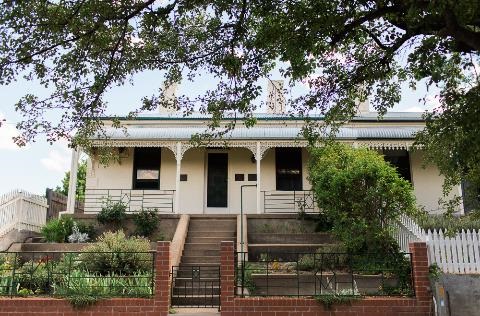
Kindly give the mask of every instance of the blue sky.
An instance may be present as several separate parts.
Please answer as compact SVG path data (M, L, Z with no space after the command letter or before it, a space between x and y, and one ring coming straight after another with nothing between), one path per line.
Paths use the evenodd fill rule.
M60 141L51 145L47 143L43 137L39 137L36 142L19 149L10 139L18 133L14 125L22 119L14 109L15 104L26 92L41 95L46 95L45 91L38 83L22 80L8 86L0 86L0 119L5 118L8 122L0 128L0 194L5 193L13 189L22 189L39 194L44 194L47 187L52 188L60 184L65 172L69 169L71 152L65 141ZM144 96L148 96L155 92L161 85L163 78L162 73L157 72L146 72L135 76L133 85L113 88L108 94L106 99L109 104L108 112L112 114L124 114L140 105L140 99ZM428 92L420 83L415 91L405 87L400 104L395 107L392 111L422 111L426 108L420 99L426 96L430 101L427 107L435 106L437 102L433 94ZM212 80L206 76L191 83L186 81L180 85L179 94L194 95L209 88ZM293 94L301 93L306 87L299 86L294 89ZM279 73L272 73L272 79L280 78ZM263 86L267 87L265 81ZM266 99L265 95L260 97Z

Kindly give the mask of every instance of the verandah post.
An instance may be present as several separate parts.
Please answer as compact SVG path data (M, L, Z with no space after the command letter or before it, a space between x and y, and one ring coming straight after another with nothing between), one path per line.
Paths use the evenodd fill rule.
M66 212L60 212L59 215L60 217L61 213L73 214L75 210L76 194L77 175L78 167L78 162L80 154L80 149L78 149L74 148L73 150L72 148L72 154L70 172L69 184L67 201L67 205Z

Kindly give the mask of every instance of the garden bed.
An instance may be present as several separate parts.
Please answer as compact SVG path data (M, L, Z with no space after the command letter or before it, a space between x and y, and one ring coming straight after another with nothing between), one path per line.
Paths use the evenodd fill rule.
M248 232L248 242L251 244L327 244L334 243L335 241L330 233L325 233L321 232L315 233L252 233Z
M293 295L312 296L349 291L357 293L361 295L387 295L382 290L388 288L395 288L399 286L398 278L391 276L355 274L351 274L340 272L324 272L315 274L311 272L302 272L302 274L290 273L276 273L273 271L267 275L264 273L251 273L251 282L255 285L250 287L249 295L270 296L289 296Z
M175 232L180 216L175 214L158 214L160 221L158 225L158 229L153 233L151 237L151 241L171 241ZM98 223L96 218L96 214L74 214L74 220L88 225L93 225L95 229L95 234L100 235L106 231L110 229ZM122 223L121 227L127 235L135 235L135 225L133 221L133 214L128 214L126 219Z

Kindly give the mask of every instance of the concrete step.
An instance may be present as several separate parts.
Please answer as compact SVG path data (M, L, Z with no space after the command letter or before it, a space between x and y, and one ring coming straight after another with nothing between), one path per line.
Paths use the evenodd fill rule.
M180 266L174 268L174 271L185 273L189 273L189 277L201 275L203 273L212 271L217 273L218 274L220 270L220 264L204 263L181 263Z
M189 231L213 231L217 230L222 231L235 231L236 229L236 220L213 220L201 219L195 220L197 219L193 220L190 220L189 227Z
M196 256L190 255L190 253L187 254L189 255L183 255L181 259L181 263L205 263L216 264L220 264L220 256Z
M201 250L193 248L192 248L187 251L184 250L183 255L184 256L220 256L220 249L207 249Z
M236 237L235 236L225 237L200 237L190 236L190 234L188 234L186 239L186 243L194 243L192 242L199 243L205 243L216 244L219 246L222 241L236 241Z
M174 280L174 288L177 287L182 288L180 287L200 288L216 286L219 286L220 282L220 279L218 273L216 275L206 276L202 276L202 278L192 279L194 278L188 277L182 277L177 275L177 276Z
M220 243L216 242L217 243L210 243L190 242L186 242L184 245L184 253L185 253L191 250L205 251L206 250L216 250L220 251Z
M12 243L8 249L7 250L7 251L12 252L20 252L22 249L22 243Z
M35 243L44 243L46 242L45 238L41 237L42 236L38 236L36 237L31 237L28 242Z
M220 301L219 295L208 296L202 295L192 295L190 296L172 296L171 301L173 306L218 306Z
M201 277L200 278L197 274L193 279L207 282L208 280L211 284L212 280L218 281L219 277L219 273L218 271L214 271L210 270L212 271L203 271L200 273ZM177 280L178 278L178 282L184 282L191 283L192 278L192 274L189 272L183 271L177 273L176 278ZM186 281L181 281L181 280L185 280Z
M220 316L221 313L218 311L218 307L209 308L203 307L196 308L196 307L192 308L184 307L175 307L174 312L175 316Z
M190 283L186 282L182 285L176 283L173 289L173 295L185 296L200 295L220 295L220 287L218 281L215 283L202 282L201 284L194 283L196 282Z
M236 236L236 232L234 231L189 231L188 234L188 236L202 237L234 237Z

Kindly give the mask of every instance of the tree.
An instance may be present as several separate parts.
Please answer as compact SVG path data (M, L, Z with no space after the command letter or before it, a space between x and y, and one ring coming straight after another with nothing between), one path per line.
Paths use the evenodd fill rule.
M345 245L348 251L352 253L369 253L382 255L395 254L399 252L398 246L392 237L390 227L393 222L397 221L401 214L412 215L417 214L412 186L397 173L396 168L386 162L381 155L376 152L365 149L355 149L343 144L330 143L322 147L311 150L312 157L309 168L309 179L312 184L316 202L324 215L333 225L332 231Z
M77 178L76 195L76 199L80 201L84 201L86 184L86 177L87 163L85 159L78 164ZM64 177L62 180L62 185L55 188L55 191L62 194L67 196L69 189L70 171L66 171Z
M420 80L430 87L438 87L442 108L427 116L427 129L419 137L418 144L432 150L426 157L437 164L449 183L457 183L460 178L480 179L476 158L480 155L478 129L470 129L479 112L478 101L479 78L475 69L479 59L480 39L480 2L471 0L405 1L392 0L348 1L216 0L212 1L98 0L22 1L4 0L0 10L0 84L9 84L21 76L38 80L54 92L44 100L30 93L17 102L16 108L26 118L17 127L23 132L15 141L20 145L32 140L40 133L44 133L50 141L69 136L71 131L78 129L74 145L89 146L85 140L103 126L98 117L104 115L107 104L103 100L105 94L112 86L125 84L134 74L147 70L158 69L166 72L167 84L184 78L191 79L207 71L219 80L204 94L193 97L180 96L174 104L188 115L195 109L212 114L211 128L218 127L224 112L233 111L246 117L247 126L255 123L252 113L256 108L252 101L260 95L260 79L269 77L270 72L280 61L282 74L290 80L290 85L306 80L310 86L309 92L289 102L293 112L306 118L312 110L325 114L325 122L332 124L345 122L354 115L357 102L369 97L374 108L382 114L400 100L402 83L415 87ZM152 109L163 101L161 88L155 95L143 99L141 110ZM454 128L462 137L458 140L437 145L442 135ZM62 113L60 120L54 123L44 118L44 112L56 110ZM444 162L462 156L454 162ZM307 128L307 132L317 129Z

